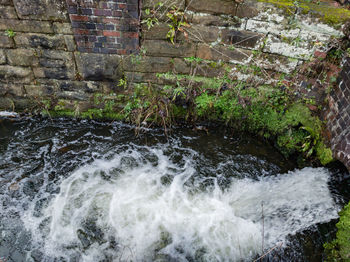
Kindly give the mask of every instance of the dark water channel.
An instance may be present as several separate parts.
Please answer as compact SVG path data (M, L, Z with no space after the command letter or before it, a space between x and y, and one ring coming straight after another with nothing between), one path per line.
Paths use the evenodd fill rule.
M87 121L35 119L18 120L0 119L0 261L210 261L252 261L272 249L261 261L321 261L323 257L322 244L334 236L337 213L350 198L350 175L341 167L295 169L295 164L286 160L270 146L249 136L236 134L220 128L210 128L209 133L182 128L175 129L167 139L161 130L152 130L135 138L133 127L117 123L103 123Z

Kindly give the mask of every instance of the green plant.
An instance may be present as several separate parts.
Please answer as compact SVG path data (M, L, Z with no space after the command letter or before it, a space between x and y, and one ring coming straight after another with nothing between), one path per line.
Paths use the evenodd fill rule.
M336 239L331 242L324 244L325 251L327 255L326 261L333 262L350 262L350 203L345 206L343 210L339 213L340 217L339 221L336 226L338 230L336 234Z
M159 23L158 17L157 19L154 14L156 13L152 10L151 12L151 9L146 9L145 12L146 15L151 17L149 17L147 18L142 20L141 23L142 24L146 24L148 29L148 30L155 26L156 24L160 24ZM152 12L152 16L150 16L151 14Z
M174 6L170 11L168 11L167 16L170 20L170 23L167 25L171 28L170 29L167 34L166 37L174 44L176 40L176 35L179 31L184 33L186 38L187 36L187 34L184 29L185 27L189 27L189 25L184 19L184 12L182 11L180 11L180 9Z
M6 36L8 36L10 38L14 38L16 36L16 32L15 32L11 29L7 29L5 32Z
M147 125L158 124L163 126L166 134L173 120L172 106L166 94L165 90L154 89L151 85L139 84L134 86L134 91L129 97L128 101L123 110L124 114L123 113L124 118L132 122L138 126L137 131L138 132L141 125Z
M123 87L125 90L127 87L127 82L125 78L121 78L120 80L119 78L118 87Z

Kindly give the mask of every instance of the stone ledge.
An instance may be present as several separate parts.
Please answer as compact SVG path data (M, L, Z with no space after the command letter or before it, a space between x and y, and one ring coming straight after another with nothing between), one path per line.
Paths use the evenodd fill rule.
M74 52L76 63L78 68L78 72L84 80L110 81L116 81L122 78L122 60L121 56L117 55L92 54L84 53Z
M149 56L156 56L161 57L159 56L172 57L190 57L195 56L196 52L196 44L193 44L188 42L178 43L172 44L172 43L168 41L154 40L146 40L142 42L142 46L146 51L146 55Z
M10 29L14 31L15 32L21 32L40 33L54 33L53 29L50 22L44 21L23 20L11 19L0 19L0 30L4 31Z
M173 70L173 63L171 58L169 57L141 57L136 59L133 57L128 56L123 59L123 66L124 70L129 71L145 73L165 73Z
M0 79L5 80L9 80L13 83L19 83L17 82L26 83L30 83L34 78L33 72L32 72L31 68L23 67L18 67L6 65L0 65Z
M37 59L35 50L31 49L9 49L7 50L6 51L7 58L8 60L8 64L14 66L30 66L35 65L38 63L38 59Z
M244 63L249 62L252 56L252 52L248 50L237 48L229 49L231 48L219 45L212 47L208 45L204 44L199 44L197 50L196 58L197 57L203 59L217 61L222 61L232 63Z
M18 33L14 38L15 42L18 47L25 47L38 48L49 49L66 50L67 48L65 39L63 35L56 35L36 34L30 33L26 34L22 33Z
M44 21L42 20L55 21L68 21L68 17L66 9L66 4L64 0L48 0L44 1L24 0L13 0L15 8L16 8L18 16L22 19L39 20Z

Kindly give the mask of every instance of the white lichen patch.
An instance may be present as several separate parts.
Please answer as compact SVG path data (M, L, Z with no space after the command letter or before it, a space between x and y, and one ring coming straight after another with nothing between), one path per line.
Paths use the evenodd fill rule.
M294 28L296 29L287 29L283 30L278 34L281 35L283 37L285 37L293 39L298 38L301 31L299 28Z
M246 30L265 34L270 33L278 34L284 29L283 25L270 22L260 21L252 19L250 19L247 21Z
M298 59L307 60L311 57L314 51L314 48L310 49L299 47L299 46L283 42L278 38L274 36L270 35L268 37L263 51L265 52L282 55L285 56Z
M298 21L298 27L299 27L303 30L309 31L313 32L327 35L332 36L341 36L342 34L342 32L328 25L323 23L320 21L319 20L315 21L309 18L302 18L302 20L300 16L300 19L296 20Z
M269 9L259 13L256 17L253 18L256 20L258 20L270 22L274 22L280 24L287 19L286 17L278 14L273 10L271 9Z
M262 68L279 72L286 73L288 74L293 72L298 65L299 61L300 60L294 59L289 59L285 57L282 57L274 56L269 59L271 60L265 59L261 59L255 60L256 65Z

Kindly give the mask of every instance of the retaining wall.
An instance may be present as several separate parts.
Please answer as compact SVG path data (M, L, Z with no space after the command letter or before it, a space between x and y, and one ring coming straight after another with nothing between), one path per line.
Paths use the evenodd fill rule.
M329 111L327 117L327 127L331 135L330 144L331 142L331 148L333 152L335 157L344 163L350 171L350 58L346 58L348 59L344 59L343 65L343 69L339 77L339 82L335 89L333 89L329 95Z

